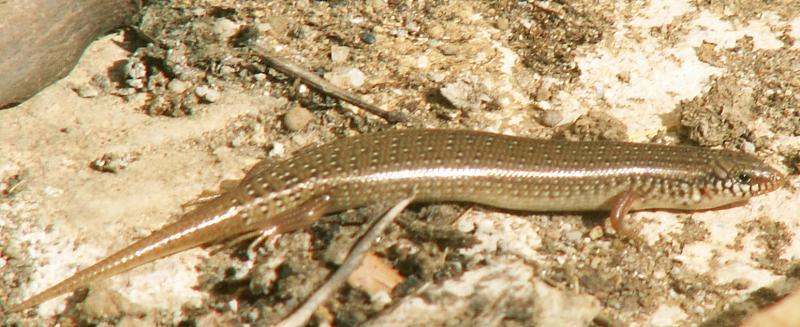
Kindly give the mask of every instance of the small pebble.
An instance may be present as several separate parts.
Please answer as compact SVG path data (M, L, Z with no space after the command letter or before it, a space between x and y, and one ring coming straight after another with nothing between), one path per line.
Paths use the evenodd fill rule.
M563 117L563 113L559 110L547 110L542 113L541 117L541 121L542 125L549 127L554 127L558 125L562 121Z
M347 258L349 254L349 249L354 236L353 231L347 230L342 230L342 233L337 234L331 241L328 247L322 252L321 259L329 263L336 265L341 265Z
M257 73L253 76L256 81L262 81L266 79L267 77L267 75L263 73Z
M589 238L593 240L596 240L601 238L604 234L603 228L600 226L595 226L589 233Z
M480 109L480 101L473 95L474 91L471 86L463 82L459 81L459 82L450 83L439 89L442 96L455 107L460 109L475 110Z
M230 66L226 65L223 65L219 70L219 74L221 75L225 75L234 74L236 71L236 69Z
M629 83L631 78L630 73L631 72L624 71L626 72L621 72L617 74L617 77L619 81L625 83Z
M439 49L443 55L449 56L453 56L459 53L459 49L457 46L450 44L445 44L439 47Z
M343 87L352 87L357 88L361 86L365 83L366 79L366 75L362 71L357 68L339 68L327 73L324 75L325 79L338 86Z
M407 37L408 37L408 31L404 29L395 29L394 31L393 29L391 34L396 36L397 38L404 39Z
M754 154L756 149L756 146L752 142L746 141L742 144L742 150L746 153Z
M268 154L269 157L281 157L286 155L286 148L284 144L276 142L272 144L272 148L270 150Z
M434 39L441 39L444 35L444 28L440 25L436 25L432 26L428 31L429 36Z
M576 243L581 240L583 234L579 231L570 231L565 234L565 238L568 242L572 243Z
M418 57L416 61L416 68L423 69L428 68L430 64L430 60L427 55L423 55L419 57Z
M542 81L541 85L537 88L535 96L536 100L540 101L549 100L552 96L552 90L555 82L551 79L547 78Z
M405 28L410 32L415 33L419 33L420 29L420 27L417 23L410 19L408 19L407 21L406 19Z
M236 148L240 147L244 144L245 138L246 137L242 134L240 133L236 135L235 135L230 142L230 147L232 148Z
M310 91L308 87L304 84L300 84L297 88L296 92L299 94L305 94L309 92Z
M46 186L42 191L43 191L45 195L55 197L62 195L65 191L62 189L50 186Z
M133 90L133 92L127 95L119 94L120 96L124 96L126 100L130 103L132 103L137 104L141 106L145 105L146 102L149 96L145 93L135 92L135 90L133 89L127 89L129 90Z
M370 301L372 302L373 306L374 309L379 310L391 303L392 299L390 295L386 292L380 292L370 296Z
M439 83L445 80L446 76L444 73L440 72L432 72L430 73L429 73L428 77L432 82Z
M596 84L595 85L595 93L598 99L606 99L606 90L604 86L602 84L598 83Z
M224 41L228 39L237 33L240 27L240 25L226 18L218 18L214 23L212 28L212 32L216 34L220 40Z
M263 23L256 23L254 26L254 28L257 32L262 34L267 32L270 31L271 27L269 24Z
M220 97L220 94L216 90L210 89L203 98L207 101L211 103L218 101Z
M331 49L331 59L333 63L341 63L346 62L348 58L350 53L350 48L347 47L334 45Z
M131 58L123 67L123 73L128 77L132 79L137 79L145 77L147 72L144 64L140 62L137 58Z
M204 85L200 85L195 90L195 94L200 98L207 102L211 103L215 102L219 100L220 96L219 92Z
M182 93L186 91L191 85L188 82L177 79L172 79L168 84L167 88L171 91L175 93Z
M505 109L512 105L514 102L512 95L505 93L499 94L494 96L489 103L489 106L496 110Z
M129 96L136 93L136 90L137 89L128 87L129 88L120 88L116 93L117 95L122 96Z
M547 101L538 101L537 103L536 101L536 106L543 111L552 110L553 106L551 102Z
M83 98L92 98L98 96L99 94L98 90L93 87L84 85L80 85L75 88L74 89L79 96Z
M136 89L142 89L144 86L144 81L141 79L128 79L127 81L126 79L126 84L130 87Z
M111 153L106 153L102 157L92 161L90 166L97 171L104 172L117 173L118 171L126 168L128 164L128 160Z
M362 32L360 35L360 39L365 43L370 45L376 43L377 39L375 35L369 32Z
M314 117L312 113L308 110L298 105L295 105L288 111L284 117L284 124L288 130L293 131L298 131L304 129Z
M497 29L501 30L505 30L508 29L509 25L509 23L507 19L502 17L497 19L496 24Z

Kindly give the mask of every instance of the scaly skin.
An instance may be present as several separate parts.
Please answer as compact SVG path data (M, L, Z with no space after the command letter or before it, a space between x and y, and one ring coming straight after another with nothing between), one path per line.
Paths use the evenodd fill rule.
M414 192L417 202L457 201L477 203L506 209L536 211L610 211L613 226L622 231L622 218L631 210L658 209L699 210L746 202L751 197L769 192L781 186L784 178L780 173L753 156L738 152L691 147L617 142L575 142L531 139L479 132L444 130L403 130L346 138L315 148L307 149L284 161L258 163L245 177L236 188L188 213L178 221L159 230L10 309L13 313L33 307L52 298L166 256L203 244L287 231L305 227L324 214L381 202L396 202Z

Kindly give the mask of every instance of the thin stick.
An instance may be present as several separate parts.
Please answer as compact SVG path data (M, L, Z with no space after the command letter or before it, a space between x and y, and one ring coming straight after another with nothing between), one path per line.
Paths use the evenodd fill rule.
M378 107L345 90L306 70L288 61L271 55L270 52L262 47L254 46L252 48L265 62L269 66L287 75L301 80L308 85L320 92L340 100L354 105L391 123L407 122L408 118L404 114L396 112L389 112Z
M386 214L376 221L372 227L364 234L356 245L351 249L350 254L343 264L339 268L317 291L308 298L304 304L293 313L282 321L275 325L277 327L298 327L306 325L312 315L334 291L338 290L346 281L349 276L360 264L372 246L373 241L377 239L383 232L386 227L412 202L415 196L414 195L402 200L390 209Z

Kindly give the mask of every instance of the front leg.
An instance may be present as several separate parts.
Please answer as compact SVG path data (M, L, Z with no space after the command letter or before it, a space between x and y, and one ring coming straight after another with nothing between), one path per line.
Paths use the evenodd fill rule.
M636 192L628 190L619 194L611 200L612 206L609 215L612 226L618 234L624 237L631 237L633 236L627 228L623 225L623 221L626 215L629 213L632 208L641 202L642 196Z

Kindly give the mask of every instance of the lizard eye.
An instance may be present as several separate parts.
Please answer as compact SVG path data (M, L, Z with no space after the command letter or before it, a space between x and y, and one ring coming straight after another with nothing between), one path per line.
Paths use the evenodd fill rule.
M735 175L735 182L739 184L750 184L752 180L751 175L745 172L740 172Z

